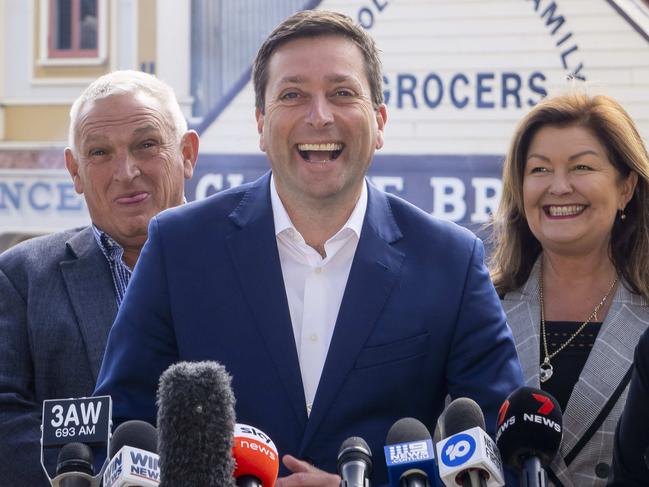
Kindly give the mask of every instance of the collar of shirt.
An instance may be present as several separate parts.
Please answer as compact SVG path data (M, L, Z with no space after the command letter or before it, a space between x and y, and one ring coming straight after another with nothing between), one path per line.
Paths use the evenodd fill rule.
M122 259L124 251L121 245L108 235L93 224L92 227L94 236L98 246L108 262L115 292L116 300L118 307L121 303L125 294L127 286L131 276L131 269L124 263Z
M110 263L120 263L128 268L122 259L124 251L121 245L117 242L105 232L100 229L93 224L92 227L95 239L100 249L106 258Z
M356 236L356 240L360 239L361 232L367 208L368 199L367 182L363 184L360 196L349 218L339 231L324 243L326 256L323 260L315 249L308 246L300 233L293 224L277 192L273 176L271 173L270 187L272 207L276 237L294 248L311 260L316 259L321 262L330 260L333 256L352 236Z

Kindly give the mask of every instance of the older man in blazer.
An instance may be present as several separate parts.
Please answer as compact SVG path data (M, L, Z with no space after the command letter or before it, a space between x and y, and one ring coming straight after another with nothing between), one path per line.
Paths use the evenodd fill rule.
M184 180L191 177L197 156L198 136L187 125L171 88L151 75L130 71L118 71L102 77L92 83L74 103L71 110L69 147L65 151L65 160L77 192L84 195L92 222L91 226L33 239L8 250L0 258L0 486L49 486L40 464L39 448L42 401L46 399L90 396L93 391L109 331L146 236L148 221L159 211L183 203ZM46 463L51 476L55 459L48 456Z
M155 422L155 397L159 375L177 360L218 360L232 373L238 421L258 427L272 437L284 459L278 486L308 485L339 486L340 480L334 473L338 448L347 437L357 435L365 438L375 455L372 483L386 483L387 476L381 453L388 429L400 417L415 416L432 429L444 405L445 395L474 397L482 406L492 431L501 401L523 381L512 338L483 262L482 244L473 234L451 223L438 221L402 200L379 191L364 179L375 150L381 148L387 113L382 99L380 62L373 40L347 17L333 12L307 11L296 14L279 25L260 48L253 72L257 99L256 114L261 146L273 171L254 182L177 209L168 210L150 222L150 237L110 336L96 393L113 395L116 420L140 418Z

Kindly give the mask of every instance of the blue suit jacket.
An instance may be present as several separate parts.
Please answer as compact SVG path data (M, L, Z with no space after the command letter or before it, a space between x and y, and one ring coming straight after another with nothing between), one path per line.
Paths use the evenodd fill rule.
M90 396L94 389L109 330L117 312L115 292L108 263L96 242L91 227L31 239L0 254L0 486L50 486L40 464L40 428L43 399L51 399ZM45 454L46 463L51 471L55 469L57 450Z
M113 395L115 416L120 420L139 418L155 422L155 399L158 377L172 363L179 360L218 360L232 373L238 421L259 427L273 439L281 454L290 453L333 472L340 443L353 434L365 438L375 455L374 484L386 483L386 472L382 449L387 431L396 420L409 415L420 419L432 430L447 395L472 397L483 407L490 430L494 430L496 413L506 395L523 382L510 330L483 263L483 245L472 233L451 223L439 221L406 202L370 186L366 216L310 417L307 417L304 394L276 242L267 174L256 182L163 213L151 221L149 235L109 338L96 393Z

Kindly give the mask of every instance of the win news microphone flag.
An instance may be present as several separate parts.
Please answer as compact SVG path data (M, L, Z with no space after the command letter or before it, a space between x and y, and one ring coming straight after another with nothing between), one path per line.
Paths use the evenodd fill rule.
M544 470L552 461L559 449L561 442L563 429L561 408L555 398L548 393L532 387L521 387L510 394L501 407L498 415L496 441L502 457L505 464L518 471L522 487L542 487L546 485L546 474Z
M231 387L231 378L222 365L215 362L206 361L202 362L179 362L169 367L160 377L157 400L158 410L157 416L161 478L160 487L175 487L186 485L205 487L234 487L234 461L232 454L235 419L234 404L235 400Z
M437 454L440 477L447 487L463 486L480 487L499 487L504 485L504 476L500 456L495 443L485 431L485 425L484 416L478 404L470 398L458 398L450 403L443 416L443 427L445 439L437 443Z
M136 485L140 487L155 487L159 486L160 476L159 457L157 453L157 447L158 437L156 428L146 422L138 420L131 420L123 423L114 431L109 453L110 460L103 476L103 487L127 487Z

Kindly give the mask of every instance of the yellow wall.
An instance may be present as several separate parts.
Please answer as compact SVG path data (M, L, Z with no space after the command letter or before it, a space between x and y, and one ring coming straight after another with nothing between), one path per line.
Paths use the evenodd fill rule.
M1 102L4 98L5 70L5 48L6 42L0 42L0 141L4 140L4 132L5 118L4 109ZM5 4L4 0L0 0L0 39L5 39L6 34L4 29L5 15Z
M70 105L46 105L42 106L36 105L5 106L5 141L51 141L58 142L67 141L67 136Z
M136 69L140 69L141 63L146 63L145 70L148 70L148 63L156 61L156 21L157 17L156 0L139 0L137 5L138 9L138 37L137 64Z

